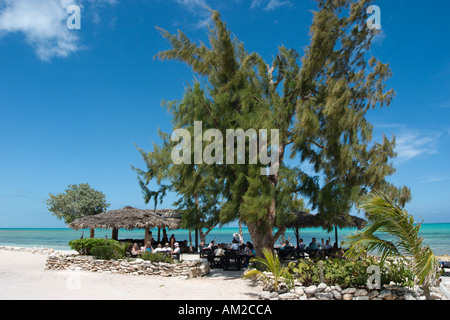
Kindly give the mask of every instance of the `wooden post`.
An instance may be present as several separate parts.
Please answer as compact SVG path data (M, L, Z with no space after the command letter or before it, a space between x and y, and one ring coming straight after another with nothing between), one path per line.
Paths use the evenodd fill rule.
M118 240L118 230L117 228L113 228L112 231L112 239L114 240Z
M151 241L150 240L149 227L150 226L146 226L145 230L144 245L145 246L147 242Z

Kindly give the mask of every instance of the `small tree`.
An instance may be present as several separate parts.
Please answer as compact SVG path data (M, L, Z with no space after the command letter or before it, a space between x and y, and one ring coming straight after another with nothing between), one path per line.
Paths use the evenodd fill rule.
M103 193L92 188L86 182L85 184L73 185L69 185L67 190L63 193L59 193L55 195L49 193L49 198L46 202L48 210L60 220L64 219L65 223L68 224L79 218L85 217L86 216L99 214L105 211L109 206ZM94 238L94 229L91 230L90 238Z

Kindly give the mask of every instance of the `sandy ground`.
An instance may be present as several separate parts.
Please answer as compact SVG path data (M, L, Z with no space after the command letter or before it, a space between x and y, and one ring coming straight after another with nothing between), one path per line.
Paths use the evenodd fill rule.
M257 299L257 294L262 289L253 285L252 281L241 279L242 272L236 271L225 271L214 269L208 277L184 280L160 277L97 273L85 271L65 271L45 270L46 255L34 254L27 252L6 251L0 250L0 300L16 299L25 300L31 299L36 300L52 299L59 300L76 300L80 299L91 300L117 300L121 299L158 300L248 300Z

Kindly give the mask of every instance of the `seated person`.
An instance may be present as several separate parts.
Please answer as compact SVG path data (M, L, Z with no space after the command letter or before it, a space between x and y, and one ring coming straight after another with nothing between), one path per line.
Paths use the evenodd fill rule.
M291 248L295 248L294 247L289 241L290 240L285 240L284 244L283 245L280 249L282 250Z
M244 249L244 254L250 256L254 256L255 254L254 245L253 247L252 243L248 242L247 243Z
M316 241L316 239L317 238L313 237L312 242L309 244L308 249L309 250L310 250L314 251L319 249L319 245Z
M298 244L298 249L302 250L306 249L306 245L303 243L303 239L300 239L299 246Z
M214 255L217 257L222 256L224 254L224 250L222 245L220 244L219 244L217 249L214 251Z
M175 259L179 259L180 253L181 255L181 250L179 246L179 244L180 243L176 242L174 244L174 249L172 253L172 257Z
M209 245L208 245L207 249L212 249L212 247L216 246L216 244L214 240L213 239Z
M162 252L166 251L163 249L161 244L158 244L157 248L153 250L153 253Z
M330 240L326 240L326 242L323 246L323 250L330 250L332 247L331 243L330 245Z
M131 249L131 255L136 256L140 254L141 254L142 251L139 248L138 244L136 243L134 243L133 247Z
M239 241L235 238L234 237L231 245L231 250L239 251Z
M165 243L165 245L163 249L164 253L165 252L171 253L172 252L172 248L170 247L169 243Z
M147 243L144 249L144 250L149 252L153 251L153 248L150 241L148 242Z
M254 247L250 242L247 242L247 244L244 250L244 254L245 254L243 266L245 268L247 268L251 258L255 256L255 252Z

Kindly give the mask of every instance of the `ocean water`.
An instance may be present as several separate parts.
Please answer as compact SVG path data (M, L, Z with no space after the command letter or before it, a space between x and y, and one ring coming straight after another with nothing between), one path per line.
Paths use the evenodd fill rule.
M35 247L53 248L57 250L70 250L69 241L83 237L85 238L89 237L90 233L89 229L76 231L68 228L48 229L15 229L11 228L5 229L0 228L0 246ZM420 230L420 234L424 239L424 243L430 247L436 255L450 255L450 223L444 223L440 224L423 224ZM212 239L219 243L231 243L233 234L239 232L239 228L224 228L214 228L206 237L208 244ZM335 236L334 232L328 233L320 228L308 228L300 230L300 236L307 245L314 236L320 243L322 238L325 240L329 238L333 244L335 240ZM144 230L119 230L119 239L144 239ZM189 240L189 234L188 230L179 229L181 230L170 230L167 232L169 237L174 234L177 241ZM345 241L348 235L355 233L356 229L345 228L347 229L338 229L338 242ZM111 239L111 230L95 230L95 238L103 238L106 236ZM295 245L295 236L293 230L287 230L285 236L287 240L289 236L291 241ZM243 227L243 233L244 241L251 241L247 228ZM152 229L153 237L157 239L158 229ZM195 242L195 233L192 231L192 237L193 245Z

